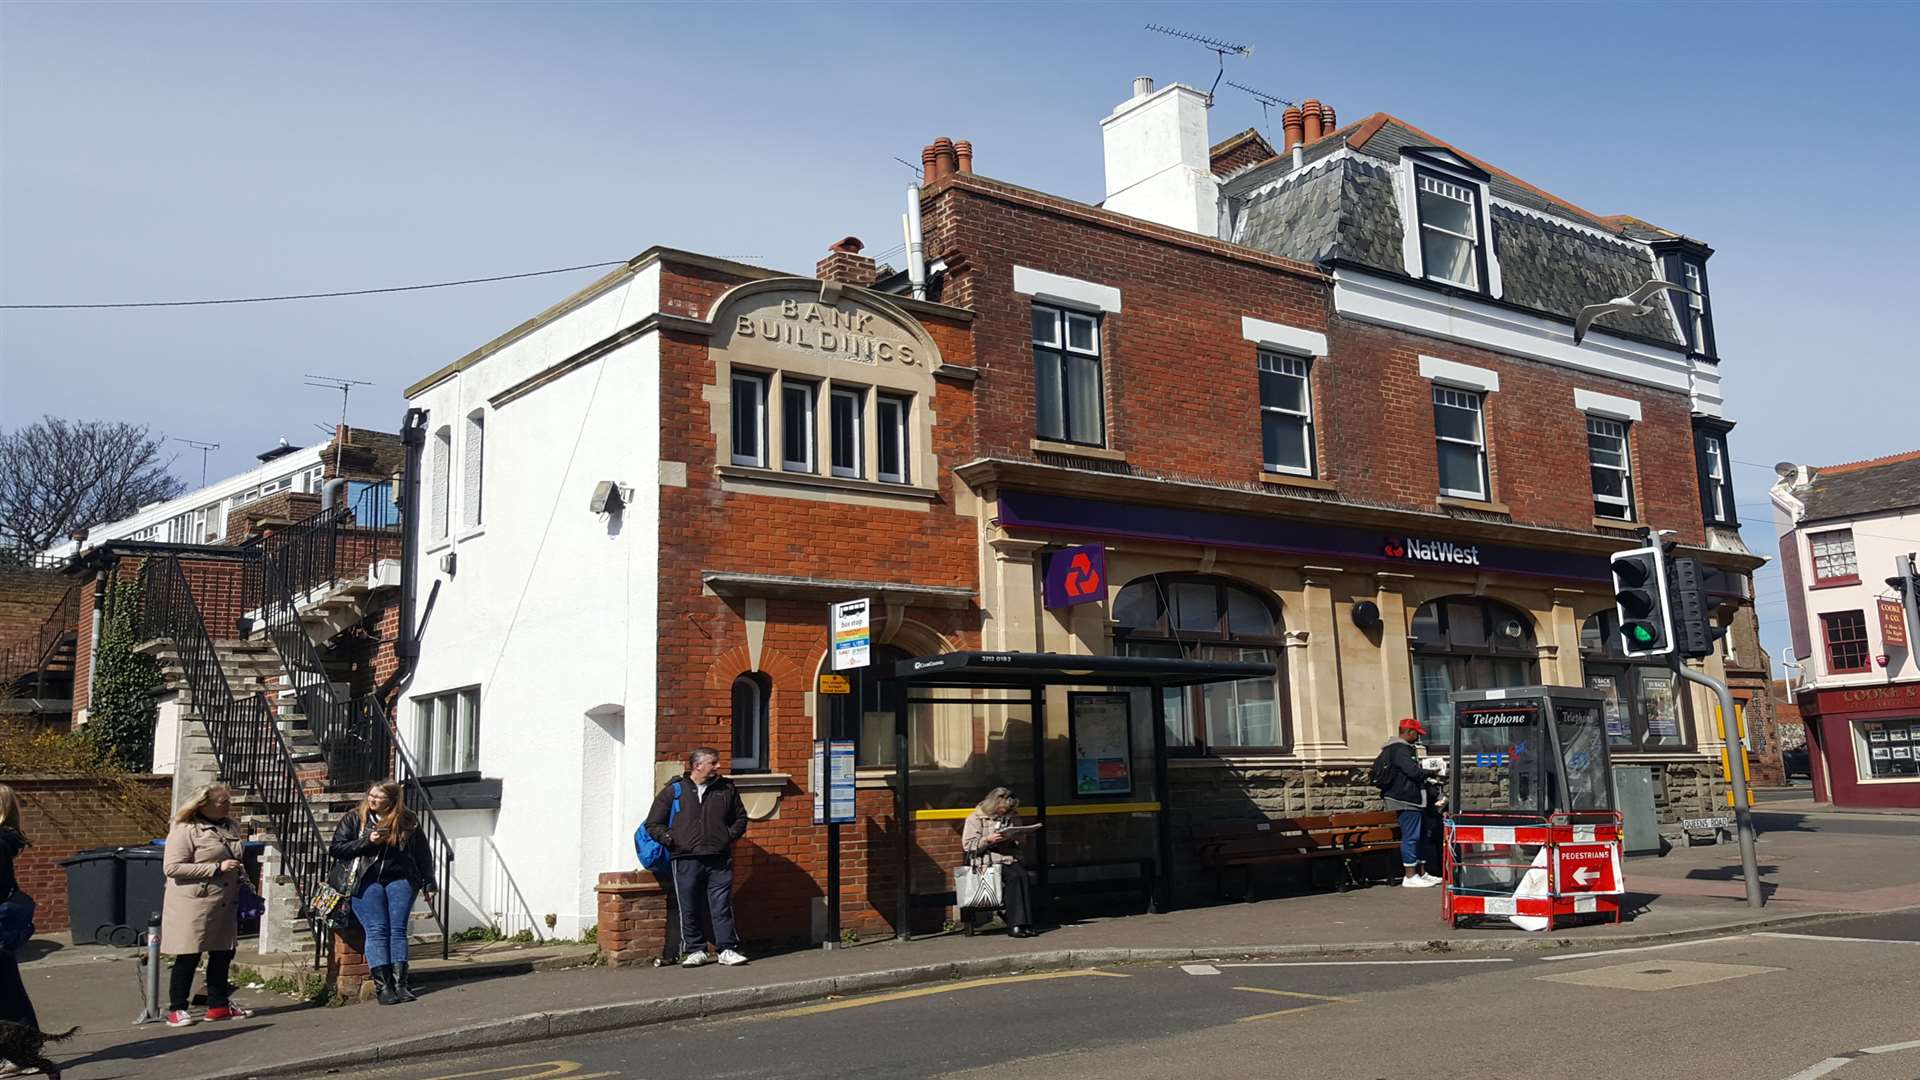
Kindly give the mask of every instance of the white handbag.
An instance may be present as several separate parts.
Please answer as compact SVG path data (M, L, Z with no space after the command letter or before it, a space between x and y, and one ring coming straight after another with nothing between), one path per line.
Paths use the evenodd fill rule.
M960 910L996 910L1003 907L1002 868L999 863L990 863L981 867L967 866L957 867L954 873L956 904Z

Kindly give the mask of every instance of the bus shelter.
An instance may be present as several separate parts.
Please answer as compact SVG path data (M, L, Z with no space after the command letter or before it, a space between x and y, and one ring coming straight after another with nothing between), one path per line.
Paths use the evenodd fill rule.
M1150 888L1151 911L1169 910L1172 894L1172 837L1168 787L1166 724L1168 698L1193 688L1275 676L1272 664L1194 659L967 651L902 660L883 678L883 693L894 702L894 780L900 882L897 931L903 939L911 937L917 855L927 878L949 846L957 852L957 828L989 788L1005 784L1020 796L1023 817L1044 823L1026 844L1041 910L1051 903L1056 874L1138 865ZM923 848L918 839L920 826L945 830L937 843Z

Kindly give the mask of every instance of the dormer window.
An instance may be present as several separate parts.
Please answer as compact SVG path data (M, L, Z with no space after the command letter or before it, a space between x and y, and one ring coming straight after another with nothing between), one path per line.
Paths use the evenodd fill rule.
M1481 209L1477 188L1424 169L1415 169L1422 263L1428 278L1469 289L1479 290L1484 287Z
M1678 330L1690 354L1717 358L1711 315L1710 290L1705 265L1706 257L1690 247L1666 252L1662 255L1662 269L1666 280L1686 287L1691 293L1670 293Z

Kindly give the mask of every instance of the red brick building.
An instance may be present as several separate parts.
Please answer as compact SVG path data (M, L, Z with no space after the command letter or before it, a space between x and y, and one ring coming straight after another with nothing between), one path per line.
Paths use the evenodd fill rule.
M1598 218L1383 114L1340 129L1319 105L1291 117L1281 153L1251 132L1207 146L1203 94L1145 87L1105 121L1110 198L1097 208L990 179L973 170L971 145L935 142L908 212L921 225L903 272L874 267L848 237L806 278L658 247L409 389L428 446L417 499L432 515L412 555L437 599L407 696L416 740L452 744L451 762L501 780L501 806L460 824L465 917L513 929L553 918L562 934L593 921L598 874L632 867L631 836L660 782L695 745L720 747L755 819L740 854L737 906L750 939L803 939L823 932L824 833L812 823L807 763L832 701L814 690L828 653L828 603L872 599L875 672L909 658L964 649L1246 660L1274 665L1276 676L1168 696L1165 765L1155 756L1143 692L1126 697L1117 774L1086 786L1070 735L1097 703L1057 692L1039 717L991 697L910 708L914 893L947 889L960 816L997 782L1029 789L1042 748L1050 857L1063 866L1149 857L1162 768L1176 830L1196 821L1371 807L1364 769L1402 716L1421 715L1438 747L1451 739L1450 691L1551 682L1603 691L1615 761L1651 769L1664 826L1715 806L1723 793L1710 703L1617 647L1605 556L1652 526L1710 564L1724 620L1750 609L1752 556L1738 540L1707 301L1610 316L1572 342L1577 311L1657 277L1705 286L1706 246L1631 218ZM863 931L887 931L899 885L892 692L869 679L852 693L861 819L846 834L848 920ZM1040 586L1054 552L1088 542L1105 547L1104 602L1049 609Z

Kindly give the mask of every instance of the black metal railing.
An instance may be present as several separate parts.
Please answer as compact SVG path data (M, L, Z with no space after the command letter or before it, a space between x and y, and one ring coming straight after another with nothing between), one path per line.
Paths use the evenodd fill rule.
M35 641L17 643L0 654L0 687L10 696L45 697L52 670L62 650L73 646L77 641L76 621L79 608L79 582L69 587L43 622ZM67 681L71 682L73 657L67 656Z
M248 576L253 585L256 622L275 649L283 669L284 689L305 721L327 763L330 786L361 787L392 776L404 786L407 805L417 814L442 887L430 909L442 935L443 955L449 946L447 877L453 850L393 722L374 693L358 695L339 688L301 618L301 608L315 593L389 551L398 555L400 517L392 505L388 483L364 488L353 503L329 507L305 521L277 530L258 544L260 554Z
M303 913L310 913L312 900L332 868L327 839L319 826L290 746L278 728L275 710L264 692L236 697L176 555L149 557L141 567L141 638L170 643L205 728L223 779L256 799L280 853L281 873L293 884ZM322 922L312 919L317 951L325 945L326 929Z

